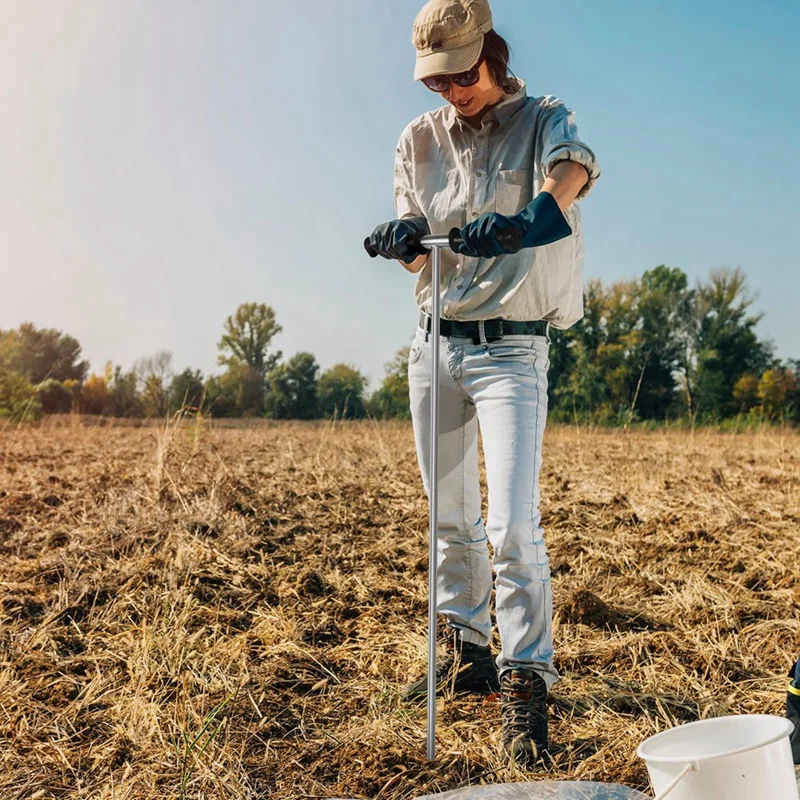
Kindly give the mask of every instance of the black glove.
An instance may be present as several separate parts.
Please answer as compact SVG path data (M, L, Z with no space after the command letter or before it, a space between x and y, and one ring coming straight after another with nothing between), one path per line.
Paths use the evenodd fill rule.
M507 216L494 212L482 215L461 229L462 243L458 249L458 253L469 256L489 258L512 252L498 242L497 235L501 231L516 227L523 233L521 249L549 244L569 236L573 232L553 196L548 192L540 192L533 201L514 216Z
M378 225L368 239L368 244L380 255L388 259L398 259L407 264L411 263L419 256L428 252L418 243L422 237L431 234L426 217L412 217L399 220L394 220Z

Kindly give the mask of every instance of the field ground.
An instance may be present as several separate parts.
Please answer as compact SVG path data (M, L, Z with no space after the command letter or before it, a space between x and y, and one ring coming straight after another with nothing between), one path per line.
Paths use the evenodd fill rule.
M92 426L69 420L30 428L6 426L0 437L0 798L132 798L407 798L473 783L546 778L614 781L645 790L646 770L634 753L642 738L676 723L731 712L783 713L786 672L800 644L800 433L776 429L744 434L599 431L551 426L546 436L542 507L555 591L557 665L562 675L550 698L554 766L536 773L514 773L498 752L499 705L496 697L445 698L440 702L438 763L424 762L424 706L405 707L398 700L399 685L426 666L427 512L408 423L271 424L222 429L203 422L159 427Z

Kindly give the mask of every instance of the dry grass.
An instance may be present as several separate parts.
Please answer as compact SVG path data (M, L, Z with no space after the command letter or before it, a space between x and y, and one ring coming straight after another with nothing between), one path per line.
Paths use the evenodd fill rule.
M0 798L305 798L316 797L407 798L472 783L544 778L610 780L645 789L647 773L634 752L642 738L676 723L729 712L783 712L785 673L800 642L798 575L800 507L800 435L782 430L743 435L598 432L553 427L547 433L542 498L555 589L557 665L563 676L552 694L551 729L556 762L549 772L515 774L497 753L497 698L444 699L440 704L438 763L424 762L424 706L407 708L398 701L399 684L425 667L427 510L408 424L290 424L219 430L203 423L153 428L50 425L6 430L0 436L0 615Z

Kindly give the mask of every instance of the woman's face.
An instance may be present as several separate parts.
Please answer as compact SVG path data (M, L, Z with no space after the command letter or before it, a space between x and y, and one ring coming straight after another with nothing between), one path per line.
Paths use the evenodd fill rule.
M441 94L455 109L458 114L468 119L480 116L489 107L498 103L503 95L503 90L493 82L486 63L482 62L479 66L479 79L477 83L468 87L460 87L451 81L447 90Z

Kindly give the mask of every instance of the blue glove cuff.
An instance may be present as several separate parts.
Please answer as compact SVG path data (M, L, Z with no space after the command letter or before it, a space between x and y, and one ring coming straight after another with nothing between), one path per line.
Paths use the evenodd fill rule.
M531 203L511 219L524 230L523 247L527 248L546 245L558 241L571 235L572 230L552 194L548 192L540 192Z

